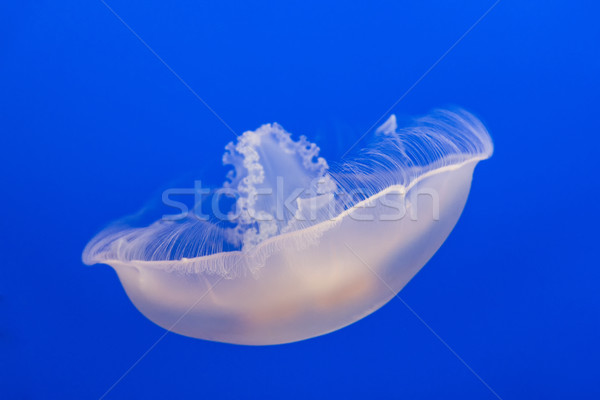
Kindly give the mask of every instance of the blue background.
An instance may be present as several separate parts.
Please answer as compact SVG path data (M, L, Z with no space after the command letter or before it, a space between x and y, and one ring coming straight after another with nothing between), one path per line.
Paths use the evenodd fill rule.
M124 293L114 271L106 266L85 267L80 259L83 246L105 223L138 210L163 185L193 172L220 182L223 146L235 137L100 1L6 1L0 13L0 211L0 397L11 399L98 399L165 332L138 313ZM413 89L393 111L402 116L420 115L437 106L460 105L478 114L488 126L495 143L495 155L476 169L472 191L462 218L443 247L400 295L502 399L600 399L600 269L597 255L600 226L598 165L600 88L599 9L593 1L524 1L504 0ZM250 2L184 1L175 2L110 0L108 4L238 133L275 120L295 135L304 134L321 146L323 155L335 161L492 5L491 1ZM397 298L376 313L346 328L319 338L282 346L248 347L206 342L169 333L105 398L110 399L153 398L328 398L491 399L495 397Z

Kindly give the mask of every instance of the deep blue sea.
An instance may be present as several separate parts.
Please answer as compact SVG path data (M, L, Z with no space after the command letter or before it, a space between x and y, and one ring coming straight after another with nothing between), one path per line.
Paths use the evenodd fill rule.
M0 255L0 399L505 399L600 399L600 264L598 260L599 212L600 5L592 1L463 1L345 1L179 1L68 0L4 2L0 14ZM495 154L476 168L471 193L462 217L446 242L399 296L377 312L345 328L320 337L286 345L254 347L209 342L169 333L142 316L128 299L113 269L105 265L85 266L80 259L85 244L110 221L137 211L170 183L193 175L218 183L224 179L223 147L235 138L223 121L237 134L272 121L319 144L323 157L334 161L393 106L392 112L405 119L444 106L461 106L476 114L486 125L495 143Z

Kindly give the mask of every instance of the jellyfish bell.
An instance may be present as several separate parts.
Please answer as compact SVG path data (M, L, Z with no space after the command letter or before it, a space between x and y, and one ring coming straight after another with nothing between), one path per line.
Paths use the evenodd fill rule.
M168 330L184 335L214 341L253 345L289 343L332 332L365 317L392 299L426 263L443 243L455 225L467 200L475 165L492 154L493 146L485 127L475 117L463 110L439 110L417 120L410 126L399 129L394 115L376 131L373 142L353 160L331 167L318 154L319 148L303 137L296 141L278 124L269 124L245 133L227 146L223 161L232 168L222 188L235 193L235 200L223 221L189 215L179 220L161 219L142 228L121 222L107 228L90 241L83 253L83 261L88 265L102 263L113 267L132 302L149 319Z

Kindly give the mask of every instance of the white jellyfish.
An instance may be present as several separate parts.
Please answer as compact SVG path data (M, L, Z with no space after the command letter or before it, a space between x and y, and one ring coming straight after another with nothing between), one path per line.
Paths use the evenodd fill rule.
M319 148L302 136L297 142L277 124L267 124L254 131L246 132L227 146L223 161L233 167L222 189L207 196L197 210L211 209L213 213L190 212L177 218L162 218L146 226L134 226L122 221L111 225L90 241L83 253L83 262L89 265L103 263L114 267L132 303L149 319L168 330L192 337L222 342L255 345L279 344L310 338L340 329L372 313L394 297L426 263L443 243L457 222L467 199L475 165L492 154L493 146L485 127L472 115L462 110L438 110L399 130L394 115L377 130L371 144L354 159L331 168L324 159L318 157ZM221 211L223 193L234 196L229 210Z

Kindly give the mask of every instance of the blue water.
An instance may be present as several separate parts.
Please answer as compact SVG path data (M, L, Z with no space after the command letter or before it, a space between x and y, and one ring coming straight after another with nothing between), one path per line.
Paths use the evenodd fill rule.
M2 188L0 199L0 399L98 399L106 393L106 399L195 398L207 399L280 398L314 398L497 399L532 399L600 399L600 303L597 246L600 223L598 208L600 69L598 6L593 2L502 1L417 84L393 110L400 116L420 115L437 106L460 105L475 113L487 124L495 143L495 155L478 166L466 210L445 245L399 295L422 320L396 299L377 312L345 329L314 339L282 346L249 347L212 343L167 333L141 315L128 300L114 271L106 266L84 267L80 257L86 242L111 220L136 211L169 182L198 172L206 180L222 181L221 153L233 135L172 72L176 73L238 134L273 120L321 145L323 156L334 161L397 101L492 5L492 1L442 2L177 2L108 0L108 4L171 68L170 72L101 1L4 3L0 18L0 169Z

